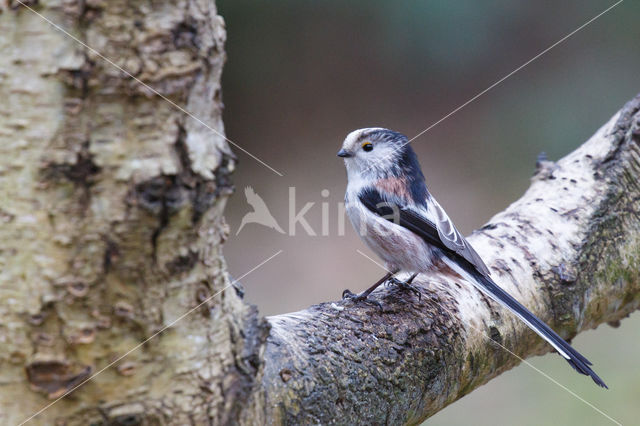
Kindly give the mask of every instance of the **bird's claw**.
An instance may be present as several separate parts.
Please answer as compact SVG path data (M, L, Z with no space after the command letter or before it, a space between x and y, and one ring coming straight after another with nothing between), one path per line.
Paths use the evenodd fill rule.
M418 298L420 301L421 299L421 292L413 285L405 281L400 280L394 277L393 277L388 280L387 285L395 285L406 290L408 290L415 294Z
M348 299L353 300L357 298L359 296L348 289L345 289L342 294L342 299L344 300Z
M342 300L349 300L353 302L365 302L365 303L377 306L381 311L383 308L382 304L377 301L367 298L368 295L358 294L353 293L349 289L345 289L342 294Z

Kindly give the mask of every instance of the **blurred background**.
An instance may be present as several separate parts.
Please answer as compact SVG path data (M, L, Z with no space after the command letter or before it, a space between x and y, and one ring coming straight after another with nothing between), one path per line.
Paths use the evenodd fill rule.
M274 0L269 2L217 0L228 29L228 59L223 78L226 132L233 140L285 175L280 177L242 153L235 177L236 191L226 210L232 234L224 249L231 273L239 276L281 248L285 252L243 280L247 299L267 315L298 310L319 302L339 299L344 287L360 292L381 275L381 270L354 250L369 252L346 222L346 235L340 236L338 204L343 200L346 179L343 162L335 156L347 132L360 127L385 126L412 137L614 3L610 1L459 1L430 0L417 2ZM431 189L461 230L468 234L519 197L528 187L537 155L544 150L552 161L561 158L585 141L640 89L640 4L626 1L413 142ZM433 425L609 425L610 421L524 364L499 377L426 421ZM556 355L533 358L531 363L624 424L637 424L640 395L640 372L636 361L640 356L640 314L635 314L615 330L606 325L577 337L573 344L589 357L612 390L604 391L573 371ZM289 187L295 188L297 213L308 203L313 203L305 217L316 236L310 236L299 224L293 237L256 224L248 224L236 235L242 217L251 210L243 191L249 185L263 198L282 228L289 231ZM322 235L323 202L327 205L328 235Z

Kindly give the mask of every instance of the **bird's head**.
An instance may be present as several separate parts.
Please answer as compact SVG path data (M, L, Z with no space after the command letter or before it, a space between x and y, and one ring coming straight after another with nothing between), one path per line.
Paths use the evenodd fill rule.
M347 135L337 156L344 158L347 173L349 178L367 178L372 179L393 176L400 176L407 173L418 173L422 175L415 155L406 136L400 133L384 128L364 128L353 131Z

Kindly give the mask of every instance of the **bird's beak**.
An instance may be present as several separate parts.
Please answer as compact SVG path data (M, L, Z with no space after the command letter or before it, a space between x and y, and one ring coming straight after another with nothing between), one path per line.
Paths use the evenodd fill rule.
M344 149L340 149L342 150L338 151L337 156L345 158L353 157L353 154L350 152Z

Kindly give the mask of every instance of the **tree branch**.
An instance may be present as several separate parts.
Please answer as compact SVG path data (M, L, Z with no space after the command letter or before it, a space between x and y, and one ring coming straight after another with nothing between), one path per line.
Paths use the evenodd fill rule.
M376 424L416 424L520 362L493 342L491 338L523 358L548 352L552 349L522 323L456 276L431 273L420 275L416 281L422 293L421 298L395 287L378 290L372 296L384 307L347 302L323 303L302 311L268 318L271 328L264 357L263 383L269 420L276 424ZM640 94L623 108L586 143L558 162L539 160L531 186L521 199L493 218L469 239L490 267L495 280L566 339L606 322L614 325L640 305L640 222L640 187L637 182L640 169Z

